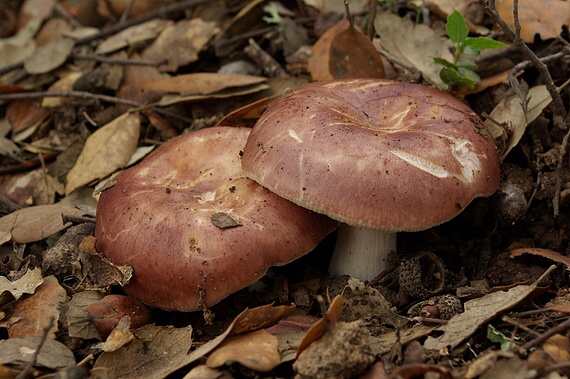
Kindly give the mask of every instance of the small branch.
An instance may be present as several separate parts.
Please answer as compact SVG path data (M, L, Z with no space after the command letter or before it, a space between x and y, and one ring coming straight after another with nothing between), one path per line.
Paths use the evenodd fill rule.
M165 62L153 62L137 60L121 59L112 58L98 55L79 54L73 53L71 56L76 59L92 60L104 63L123 65L141 66L145 66L158 67Z
M522 349L528 350L542 343L553 335L559 333L563 332L570 328L570 317L568 319L554 327L548 330L544 333L528 342L522 346Z
M556 87L546 65L537 57L521 38L519 34L512 29L499 14L495 6L495 0L489 0L488 4L483 0L478 0L489 13L495 21L501 28L507 37L512 40L515 45L524 56L536 67L544 81L547 88L553 100L554 124L563 129L567 127L565 121L567 112L562 99ZM520 28L518 17L518 1L515 1L514 12L515 24Z
M27 363L26 367L16 377L16 379L25 379L34 377L33 372L33 368L37 361L40 352L45 342L50 331L54 325L54 317L50 317L48 324L44 327L42 331L42 335L37 347L36 348L31 360Z
M0 101L5 100L28 99L32 99L48 97L65 97L72 98L95 99L106 102L125 105L135 108L132 110L139 110L147 108L151 109L160 114L181 120L186 123L191 124L193 120L175 113L168 111L164 109L152 106L148 106L126 99L105 95L81 91L57 92L26 92L6 94L0 94Z

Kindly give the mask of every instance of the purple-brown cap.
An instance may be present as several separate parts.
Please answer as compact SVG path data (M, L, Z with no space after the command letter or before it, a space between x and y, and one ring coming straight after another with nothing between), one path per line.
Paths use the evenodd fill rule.
M245 176L240 165L240 155L250 131L244 128L212 127L181 136L168 142L139 164L119 174L115 185L102 193L99 200L96 227L97 249L115 264L128 264L134 267L133 279L125 286L125 292L151 306L170 310L193 311L213 305L229 295L261 278L270 266L288 263L313 249L322 238L335 229L338 223L324 216L300 207L276 195Z
M390 232L424 230L452 219L476 197L490 195L498 188L500 175L498 154L493 140L478 117L468 106L446 93L426 86L376 79L353 79L311 83L287 92L271 104L258 121L248 139L242 161L242 167L248 176L277 194L307 208L353 226Z

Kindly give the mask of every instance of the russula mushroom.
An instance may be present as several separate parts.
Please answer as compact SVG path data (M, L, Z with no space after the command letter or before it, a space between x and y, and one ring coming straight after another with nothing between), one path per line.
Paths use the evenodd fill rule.
M116 184L102 193L99 199L95 232L97 249L112 262L119 265L130 264L134 270L133 278L124 288L125 292L151 306L169 310L193 311L212 306L229 295L261 278L270 266L288 263L313 249L321 239L336 228L338 223L325 216L300 207L269 191L244 175L240 165L240 155L251 129L226 127L213 127L180 136L166 143L139 164L120 173L116 178Z
M289 91L273 102L259 119L249 137L242 158L242 167L249 177L277 194L302 206L342 222L329 270L332 275L347 274L363 280L370 280L386 268L388 252L396 248L396 232L424 230L450 220L458 214L476 197L491 195L499 185L499 159L494 142L475 113L465 104L446 93L426 86L376 79L353 79L310 83Z

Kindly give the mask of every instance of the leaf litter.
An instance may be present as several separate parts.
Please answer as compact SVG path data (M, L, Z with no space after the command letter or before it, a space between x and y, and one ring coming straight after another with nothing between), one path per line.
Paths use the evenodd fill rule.
M343 1L264 2L186 1L87 2L89 6L66 2L23 0L6 3L2 10L13 22L11 31L0 39L0 173L0 369L14 375L67 375L74 370L85 377L228 378L261 375L268 377L359 377L368 378L433 376L446 377L568 377L569 337L568 250L570 191L566 132L551 121L561 113L553 105L549 84L514 48L479 1L379 2L373 13L367 1L350 1L351 23L347 20ZM424 249L440 256L445 265L443 295L456 297L466 310L445 321L436 317L444 303L415 298L400 290L397 265L370 284L344 278L323 278L328 250L325 242L305 258L271 271L260 282L197 314L152 310L121 293L133 276L130 266L115 266L98 254L93 236L94 189L174 136L219 124L250 128L274 97L311 80L377 76L446 88L486 118L485 124L501 149L504 187L492 198L474 202L456 219L425 232L410 233L396 260ZM519 3L522 40L544 61L562 98L568 100L568 35L568 1L535 1ZM482 81L472 90L444 86L433 58L454 59L443 25L447 16L457 10L465 16L471 37L486 36L510 44L509 48L475 58ZM496 3L508 26L514 27L512 0ZM235 61L248 62L232 73L222 73L222 67ZM552 262L560 265L538 284L537 280ZM418 313L411 317L407 311L417 305ZM215 218L220 228L230 225Z

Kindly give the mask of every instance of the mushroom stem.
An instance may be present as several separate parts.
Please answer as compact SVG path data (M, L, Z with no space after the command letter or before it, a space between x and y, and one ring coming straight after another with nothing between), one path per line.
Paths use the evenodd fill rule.
M371 280L387 268L388 264L388 257L391 250L396 250L397 233L387 233L382 231L353 227L346 224L341 224L338 229L337 240L331 261L329 265L329 273L334 276L346 275L363 280Z

